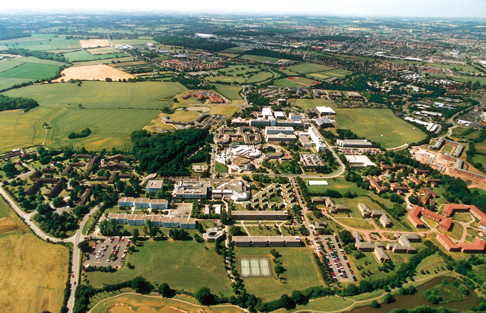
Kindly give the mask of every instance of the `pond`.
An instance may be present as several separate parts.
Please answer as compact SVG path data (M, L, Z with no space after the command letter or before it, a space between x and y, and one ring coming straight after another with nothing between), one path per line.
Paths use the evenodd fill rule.
M380 308L375 309L369 306L359 307L349 312L354 313L367 313L371 312L376 313L387 313L395 309L400 308L411 309L418 306L427 305L436 308L441 306L450 309L461 310L459 311L468 310L473 306L477 306L479 302L478 298L475 293L470 290L470 294L463 300L444 304L434 305L427 301L423 295L425 291L438 285L445 279L451 284L456 280L450 277L438 277L420 286L416 287L417 291L414 295L396 295L393 297L397 300L390 304L381 304Z

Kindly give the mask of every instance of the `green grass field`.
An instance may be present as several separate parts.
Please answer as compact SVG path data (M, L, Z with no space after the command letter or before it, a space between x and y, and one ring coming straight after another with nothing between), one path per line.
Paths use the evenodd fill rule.
M79 51L66 53L64 55L70 62L81 61L88 61L106 59L110 59L127 57L128 55L124 53L114 53L99 55L93 55L88 52L84 50Z
M133 131L143 128L148 123L160 112L156 110L129 110L107 109L62 109L48 124L52 127L48 131L46 145L53 147L71 146L78 147L83 146L89 150L96 150L100 148L122 147L128 149L131 145L129 134ZM84 138L70 139L67 137L70 132L78 132L87 127L93 132L89 136Z
M0 73L4 72L21 65L23 63L19 62L15 62L11 61L11 59L0 60Z
M416 142L426 138L426 136L423 132L404 121L394 115L392 111L387 109L347 109L332 107L336 112L337 127L349 129L357 135L380 144L385 148L397 147L407 143ZM310 106L313 100L303 100L297 99L296 106ZM333 106L329 102L328 106Z
M103 283L109 284L124 281L138 276L142 276L154 283L168 283L171 288L180 289L195 292L201 287L209 287L214 294L222 293L228 297L233 293L230 287L230 282L224 269L222 256L216 254L213 244L198 243L194 241L154 241L151 240L143 242L143 246L137 246L138 252L128 255L125 262L130 262L134 267L134 269L130 269L124 266L115 273L109 273L93 272L87 273L90 283L95 287L101 287ZM167 229L163 231L167 234ZM207 245L208 249L204 249Z
M226 166L225 165L220 163L216 163L216 164L215 168L216 172L221 173L227 173L227 169L228 170Z
M2 140L0 140L0 151L12 150L12 149L41 144L44 136L44 130L41 124L45 121L49 121L51 117L55 114L56 109L52 108L38 107L25 113L21 110L0 112L0 132L2 135Z
M253 67L241 65L231 65L230 67L224 68L218 70L223 76L210 77L206 78L209 82L215 82L219 81L226 82L250 83L254 83L263 81L268 79L272 77L272 73L265 71L261 70L255 66ZM243 76L236 76L241 75Z
M334 109L336 108L336 104L333 100L317 99L313 100L309 99L299 99L295 102L295 106L298 106L304 109L308 109L317 107L318 106L326 106L331 107Z
M320 284L318 273L312 259L312 251L306 247L296 248L268 248L262 247L254 248L236 247L235 252L236 258L247 257L269 257L271 261L274 257L270 254L270 250L275 249L283 256L281 258L283 266L286 270L282 275L285 279L280 282L273 277L255 277L243 279L248 293L257 295L265 301L273 300L279 298L283 293L291 294L293 290L302 290L309 287L316 286ZM274 267L273 261L271 267Z
M64 36L59 36L51 34L35 34L29 37L18 38L0 41L0 48L4 47L7 48L12 47L19 48L23 48L31 50L42 51L60 50L73 49L80 49L81 47L78 40L74 39L68 39Z
M0 90L5 90L15 85L16 85L32 81L31 79L10 78L1 78L0 76Z
M278 58L262 56L250 55L244 55L239 58L243 59L260 63L271 62L275 62L279 60Z
M287 67L287 71L288 70L295 73L301 74L305 74L321 72L334 69L333 67L326 66L318 64L308 63L301 63L299 64Z
M79 62L75 62L73 63L73 67L80 66L98 65L101 64L112 64L112 61L117 62L119 61L120 62L119 66L123 65L123 63L127 62L131 62L135 60L133 57L122 57L120 58L104 59L100 60L86 61Z
M274 85L280 87L298 87L305 88L305 85L301 84L297 82L291 81L286 78L282 78L282 79L275 80Z
M242 100L242 98L239 93L241 89L241 87L225 85L217 84L213 84L216 88L215 90L222 95L227 98L231 100Z
M85 108L117 108L160 109L171 104L173 96L186 90L185 87L178 83L166 82L140 82L136 83L100 82L91 81L89 82L83 82L81 87L73 83L60 83L29 86L21 89L12 90L5 93L7 96L33 98L42 106L77 108L79 103Z
M327 79L331 77L330 75L326 75L322 73L314 73L307 75L311 77L311 78L323 80Z
M6 71L0 73L0 77L5 78L16 78L36 80L40 80L48 78L53 78L59 70L59 66L46 64L26 63Z

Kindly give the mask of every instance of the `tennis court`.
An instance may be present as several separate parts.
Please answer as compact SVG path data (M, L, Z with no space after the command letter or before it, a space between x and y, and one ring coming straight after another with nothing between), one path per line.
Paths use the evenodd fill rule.
M240 258L239 263L240 261L240 272L242 277L268 277L272 275L270 268L270 260L267 258Z

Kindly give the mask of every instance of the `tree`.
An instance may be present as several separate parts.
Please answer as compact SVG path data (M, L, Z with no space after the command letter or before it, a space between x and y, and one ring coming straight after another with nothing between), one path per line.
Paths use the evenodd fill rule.
M155 238L159 233L160 232L162 234L160 231L161 230L157 227L150 227L149 230L149 235L152 239L156 239Z
M154 288L154 286L144 278L140 276L138 276L131 281L130 287L136 291L138 293L145 294L149 294Z
M273 257L274 255L274 258L278 258L282 256L281 255L276 249L272 249L271 251L270 249L270 253Z
M134 229L132 233L132 242L135 246L139 238L139 231L138 229Z
M158 286L158 293L164 297L170 297L173 293L173 292L167 283L163 283Z
M59 208L57 207L61 207L64 202L63 198L59 196L54 199L53 199L52 203L54 207Z
M198 232L200 233L204 233L204 229L201 223L198 223L197 228Z
M380 306L380 304L375 300L373 300L371 304L372 307L375 308L379 308Z
M78 243L78 248L83 252L90 252L91 250L91 246L89 245L89 241L87 240L85 240Z
M202 287L196 292L195 297L199 302L200 304L205 305L209 305L213 303L214 301L214 297L211 293L210 289L206 287Z
M306 298L300 291L296 290L295 289L292 293L291 298L296 304L304 304L307 299Z
M281 265L283 264L277 263L274 268L274 270L277 275L278 278L281 274L283 274L285 270L283 266Z
M237 226L233 226L232 228L231 226L230 233L233 237L234 236L238 235L241 231L241 227Z

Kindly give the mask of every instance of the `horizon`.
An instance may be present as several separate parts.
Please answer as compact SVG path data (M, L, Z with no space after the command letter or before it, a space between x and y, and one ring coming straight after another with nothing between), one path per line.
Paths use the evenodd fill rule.
M250 0L243 5L225 3L223 4L219 1L212 1L201 3L195 0L188 0L181 3L173 3L155 4L150 6L130 3L120 7L120 3L113 0L105 1L101 4L92 0L87 0L82 3L68 3L57 0L49 0L42 3L42 7L38 7L38 2L29 0L19 3L6 3L3 7L3 14L22 13L41 13L58 12L102 14L111 13L151 13L181 14L246 15L259 15L274 16L278 15L299 16L319 16L357 18L392 18L459 19L485 19L483 12L486 12L486 1L480 0L465 0L459 3L453 0L427 0L423 1L417 0L396 1L392 0L370 0L366 1L354 0L343 0L339 3L329 1L305 0L297 5L289 0L280 2L276 5L272 3Z

